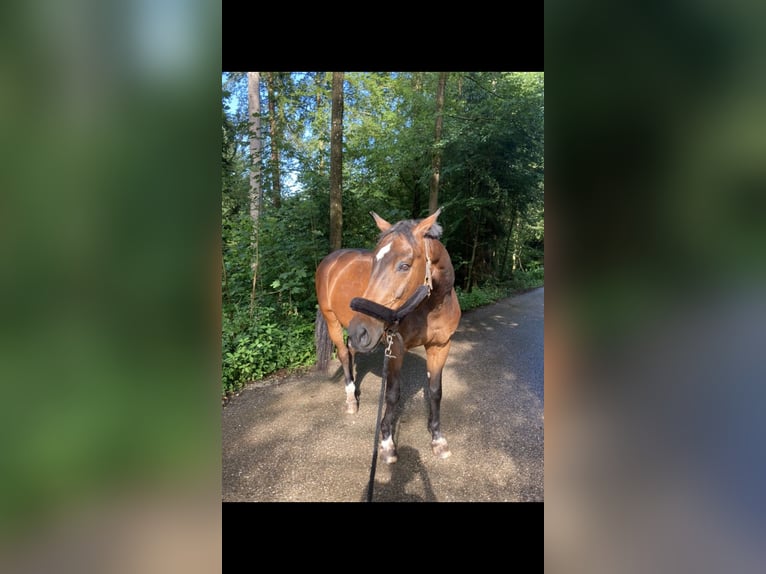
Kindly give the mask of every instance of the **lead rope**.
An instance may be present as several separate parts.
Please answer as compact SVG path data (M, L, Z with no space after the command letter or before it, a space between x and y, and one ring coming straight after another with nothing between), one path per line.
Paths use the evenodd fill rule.
M377 416L374 439L370 475L367 496L367 502L372 502L373 495L374 481L375 474L378 455L377 450L380 431L380 422L388 372L388 362L391 357L395 358L391 351L393 343L393 337L395 333L398 337L398 332L390 330L386 331L387 346L384 355L383 369Z
M379 437L380 429L379 429L385 385L388 359L387 356L384 360L384 370L380 393L378 410L374 442L372 456L370 475L367 494L367 501L368 503L372 502L373 494L375 472L378 455L377 450L377 445Z

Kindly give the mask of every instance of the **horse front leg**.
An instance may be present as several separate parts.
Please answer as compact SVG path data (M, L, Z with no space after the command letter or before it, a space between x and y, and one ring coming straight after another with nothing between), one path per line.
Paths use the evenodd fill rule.
M440 426L440 406L442 394L442 373L450 347L449 341L444 345L434 345L426 348L427 360L427 372L430 401L430 408L428 426L432 436L431 444L433 453L439 458L444 459L448 458L451 454L446 438L442 434Z
M346 382L345 386L346 394L346 413L350 414L354 414L358 411L359 397L359 390L356 384L354 377L355 350L351 347L346 345L347 357L345 362L342 361Z
M400 394L400 373L405 352L401 338L397 335L393 341L391 349L393 356L388 359L385 397L386 405L385 413L381 421L380 429L381 433L381 441L379 447L379 454L382 461L388 464L392 464L399 460L393 439L392 422Z
M346 398L345 406L347 414L356 414L358 410L359 398L359 392L354 377L354 359L355 351L345 344L341 344L338 348L338 355L344 371Z

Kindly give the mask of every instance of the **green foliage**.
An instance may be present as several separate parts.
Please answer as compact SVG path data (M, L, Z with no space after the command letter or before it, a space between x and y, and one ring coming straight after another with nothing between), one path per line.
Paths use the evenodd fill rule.
M543 93L542 74L473 73L461 75L463 85L460 93L447 98L450 103L445 124L449 128L445 140L443 161L445 165L443 191L449 218L453 207L456 213L448 228L450 254L465 264L456 269L457 283L469 290L475 285L490 280L501 281L509 278L515 269L509 262L514 255L523 262L540 253L524 250L526 243L534 238L529 233L529 227L536 227L542 232L543 174Z
M462 311L467 311L479 307L487 305L510 295L511 291L506 287L502 287L487 285L488 286L474 288L471 292L465 292L459 287L456 288L457 295L460 305Z
M313 320L316 301L314 282L314 272L320 261L329 251L326 226L322 227L325 219L318 213L316 204L299 197L283 200L281 209L266 209L261 218L260 233L259 289L257 293L257 304L287 305L293 314L298 314Z
M223 361L222 365L223 377L223 393L235 391L250 381L256 380L284 368L308 365L315 361L313 342L314 328L313 322L294 314L290 308L259 307L256 315L251 318L248 312L241 312L230 318L224 315L222 337Z
M222 333L223 355L223 393L239 389L247 382L259 379L277 370L310 364L315 360L313 340L316 299L314 287L314 271L320 259L327 251L326 242L316 228L316 215L313 203L290 198L279 210L267 208L261 217L259 270L254 306L251 314L252 269L250 263L255 256L250 242L252 223L248 215L229 221L225 229L224 264L227 274L223 289L223 318Z
M224 310L247 306L249 301L252 277L251 263L253 256L251 241L253 231L252 226L252 221L247 213L239 213L224 219L222 227L223 267L223 274L222 297Z
M543 286L544 282L544 268L541 266L537 266L527 271L517 271L509 282L509 286L513 292L518 292L537 287Z
M516 272L512 279L500 285L489 283L480 287L476 287L470 292L464 292L460 287L456 287L456 291L462 312L487 305L520 292L543 286L544 280L544 271L542 267L537 267L533 270Z

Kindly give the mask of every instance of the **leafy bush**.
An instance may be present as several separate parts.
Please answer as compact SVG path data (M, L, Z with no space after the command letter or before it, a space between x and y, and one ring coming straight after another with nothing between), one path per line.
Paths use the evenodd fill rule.
M474 287L471 292L465 292L458 287L456 290L461 309L465 311L486 305L494 302L504 297L508 296L509 292L507 289L495 286L485 286L483 287Z
M262 378L278 370L312 364L315 360L313 337L314 331L314 322L293 313L286 306L281 309L267 308L259 308L251 321L249 312L238 313L232 319L224 315L223 322L222 342L223 360L222 368L223 380L223 393L236 391L248 382Z
M510 282L510 287L513 292L517 292L526 290L532 288L541 287L544 283L544 268L541 266L531 266L529 270L515 272Z
M314 362L315 354L313 341L316 300L314 285L314 270L322 256L328 251L324 238L316 229L318 216L313 203L286 198L280 210L264 209L260 221L258 278L252 312L251 305L253 269L251 264L255 257L252 223L247 210L242 206L235 215L224 204L222 302L222 390L224 394L238 390L248 382L263 378L276 371L308 365Z
M456 291L462 312L493 303L501 299L525 290L542 286L544 282L544 270L542 266L525 271L516 271L509 282L501 285L489 283L480 287L474 287L471 292L465 292L457 286Z

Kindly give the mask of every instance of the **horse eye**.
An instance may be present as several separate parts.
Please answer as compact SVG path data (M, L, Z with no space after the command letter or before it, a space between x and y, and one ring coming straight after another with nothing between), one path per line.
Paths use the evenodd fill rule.
M398 271L402 271L403 272L408 271L411 267L411 265L407 263L401 262L403 263L399 263L398 267Z

